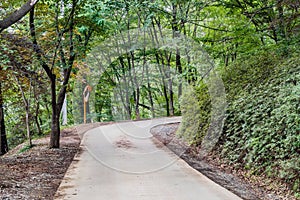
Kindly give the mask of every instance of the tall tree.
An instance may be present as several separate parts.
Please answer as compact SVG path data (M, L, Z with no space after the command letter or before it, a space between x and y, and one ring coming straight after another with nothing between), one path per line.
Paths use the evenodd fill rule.
M75 9L76 11L78 0L72 0L70 3L70 11L62 30L60 28L59 20L59 16L61 13L58 9L56 10L55 17L54 21L56 29L56 35L57 39L53 57L53 61L50 65L47 61L47 59L44 55L41 47L38 42L35 25L35 13L33 8L30 12L30 32L34 46L34 50L38 59L41 63L42 68L44 69L49 79L51 86L51 101L52 109L51 128L50 141L49 148L60 148L60 115L63 104L65 97L66 92L76 55L74 48L74 27ZM60 91L57 94L57 81L59 74L57 74L57 59L60 59L58 64L62 72ZM69 43L66 48L63 43L63 38L68 38ZM59 7L58 2L55 7ZM65 15L66 10L62 11Z

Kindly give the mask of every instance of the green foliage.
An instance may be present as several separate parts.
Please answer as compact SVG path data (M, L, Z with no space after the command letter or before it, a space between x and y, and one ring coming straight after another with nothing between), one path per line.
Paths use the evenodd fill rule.
M178 32L205 45L206 49L217 62L226 67L221 71L224 81L229 104L223 135L219 142L221 155L230 163L248 169L257 174L264 173L271 177L280 178L288 183L295 192L299 194L300 177L299 179L300 128L299 47L299 3L283 0L281 4L276 4L276 1L233 1L229 0L207 1L132 1L88 0L78 1L74 18L74 36L71 43L69 31L71 0L60 1L44 0L37 3L35 19L37 39L45 55L45 63L52 64L51 68L58 81L62 80L67 66L63 61L67 58L76 53L75 67L71 76L73 86L68 86L67 90L80 98L78 102L73 100L67 109L72 110L71 121L82 122L83 109L82 104L83 79L88 82L93 75L86 73L84 59L93 46L97 46L98 42L132 28L151 28L152 39L156 40L153 33L159 33L162 27L171 29L174 33ZM202 82L195 86L188 86L181 97L180 106L178 104L180 90L174 78L175 73L192 85L195 84L197 73L191 66L189 59L191 55L185 57L183 52L180 52L180 65L175 53L166 48L161 50L145 49L133 50L131 55L121 55L123 62L119 58L102 64L106 71L94 87L94 100L89 101L91 109L88 118L95 114L98 121L114 120L113 113L131 118L139 117L144 118L168 115L170 99L174 101L174 115L179 114L181 109L183 117L179 135L184 138L191 144L200 144L209 127L211 115L211 103L207 85ZM28 30L28 18L24 18L17 26L12 26L11 32L18 36L14 38L1 38L0 56L1 78L3 82L7 133L10 145L15 145L25 140L24 107L17 87L12 78L20 71L20 84L31 102L30 124L33 135L49 130L51 112L50 99L47 88L43 86L46 82L45 75L40 70L39 61L33 57L29 45L19 45L20 41L30 41ZM2 18L20 6L26 1L0 2L0 14ZM35 74L36 82L31 85L28 80ZM63 86L58 83L57 91ZM27 146L21 151L27 151ZM78 82L78 88L74 87Z
M231 163L236 163L240 166L250 170L256 174L264 173L271 177L280 178L289 184L295 192L299 192L299 182L300 176L299 172L300 166L300 136L299 132L300 122L300 77L299 73L300 69L300 60L297 56L280 63L277 57L272 62L272 54L262 53L259 58L252 56L247 60L243 60L245 71L241 75L239 67L233 74L226 74L224 81L228 83L229 94L231 94L231 100L228 109L226 121L224 129L224 134L220 142L222 147L221 155ZM237 72L239 75L237 83L233 83L231 78L235 77ZM253 62L259 64L253 67ZM274 63L279 63L278 67ZM252 80L249 76L251 73Z
M227 67L223 69L222 73L222 77L224 81L228 100L231 101L238 97L239 94L244 91L248 91L251 89L260 85L262 80L264 81L270 78L272 74L276 73L275 67L281 62L281 55L279 55L272 49L267 47L263 47L263 48L250 52L241 56L239 59L232 63Z
M178 132L179 136L183 137L185 140L191 144L196 144L194 145L200 144L208 129L210 120L210 116L211 108L210 99L207 86L202 82L195 88L191 86L186 89L181 98L180 103L182 115L183 116L180 128Z
M299 52L295 50L293 46L284 46L285 49L293 49L294 51L287 57L282 45L271 45L251 51L252 53L242 55L233 63L221 70L221 72L226 89L228 105L223 133L216 148L217 151L224 160L236 167L247 169L254 174L264 174L272 178L280 179L289 185L290 189L294 191L296 196L299 194L300 166L300 76L300 65ZM187 90L181 100L182 118L182 126L179 131L179 135L186 139L191 144L200 144L209 124L210 110L209 95L203 83L198 86Z
M34 146L30 145L25 145L24 147L20 149L18 153L21 154L29 150Z
M113 93L113 90L114 84L111 80L108 73L104 73L104 75L100 78L99 82L96 87L95 96L95 111L97 114L97 121L112 121L114 120L112 112L112 106L111 97Z

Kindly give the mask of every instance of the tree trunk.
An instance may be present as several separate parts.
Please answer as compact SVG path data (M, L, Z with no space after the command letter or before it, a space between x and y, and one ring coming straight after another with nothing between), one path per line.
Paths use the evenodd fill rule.
M39 94L38 96L36 89L37 85L36 82L33 86L34 99L36 107L35 105L35 113L34 118L37 129L38 135L42 135L42 132L39 120L39 107L40 109Z
M174 100L173 85L173 81L171 67L171 60L172 54L171 52L169 56L167 56L167 55L166 51L165 54L167 62L167 67L166 76L168 80L168 84L169 100L169 110L170 116L174 116Z
M31 137L30 124L29 114L30 110L29 105L27 105L25 106L26 110L26 128L27 132L28 144L31 148L32 146L32 141Z
M174 108L173 105L173 98L172 83L170 67L171 57L172 56L171 53L168 57L168 53L165 49L163 53L161 53L161 61L162 67L159 67L160 72L161 74L163 86L163 91L166 102L166 108L167 116L173 115ZM159 21L155 19L159 32L161 37L164 38L162 28ZM151 24L153 24L154 34L156 41L157 45L158 43L158 38L156 34L154 23ZM156 57L157 64L159 64L159 57L157 54ZM168 96L168 91L169 89L170 98L172 98L170 102L170 100ZM165 67L165 66L167 65L168 68L166 72ZM165 62L164 58L165 56L166 61L166 65ZM164 80L167 79L167 81Z
M170 106L169 105L170 111L170 116L174 116L175 111L174 106L174 100L173 85L173 81L171 77L169 79L169 96L170 96L169 100Z
M19 77L15 77L15 79L18 84L18 86L22 96L25 108L26 116L26 126L27 134L28 144L31 148L32 144L31 134L30 127L30 121L29 117L30 113L30 103L28 98L26 98L25 93L18 78ZM31 79L30 82L30 86L28 87L31 87Z
M52 117L51 126L50 143L49 147L52 148L59 148L60 146L60 129L59 118L59 114L56 113L58 112L53 112Z
M144 64L146 72L147 82L147 87L148 93L150 104L150 108L152 116L152 118L155 118L155 115L154 104L152 95L151 86L149 74L149 69L147 64L146 66L146 62L144 59ZM145 53L145 50L144 51Z
M51 126L50 143L49 147L52 148L59 148L60 130L60 122L59 124L60 113L58 109L57 110L56 95L56 79L55 75L52 75L51 80L51 97L52 111Z
M78 122L79 123L81 124L84 123L84 99L82 98L78 98L80 99L78 104L79 106L80 114L80 118ZM85 83L81 83L80 92L79 91L80 95L81 95L84 90L86 86L86 85ZM84 76L83 79L84 80L88 79Z
M178 94L178 98L180 98L182 94L182 74L183 72L181 62L181 58L179 49L175 50L177 51L176 54L176 65L178 72L178 73L180 77L177 79L179 79Z
M37 128L38 135L42 135L42 132L39 120L39 116L38 118L39 114L39 102L36 102L35 116L34 117Z
M140 112L139 108L140 100L140 88L137 78L137 76L135 68L134 57L134 53L132 52L130 52L131 58L131 62L132 60L131 64L132 68L131 68L132 70L134 87L136 91L134 92L135 94L135 111L136 119L139 120L140 118Z
M127 78L126 72L126 68L125 63L122 57L119 58L119 59L122 70L122 76L120 77L119 78L117 74L117 78L120 84L120 78L122 78L124 82L125 88L125 103L124 100L122 100L124 102L122 102L124 106L127 116L127 119L130 120L131 118L131 108L130 104L129 89L129 82ZM123 99L123 98L122 95L122 91L120 91L121 98ZM115 71L117 70L115 69L114 69Z
M8 145L6 135L5 125L4 116L3 102L2 89L2 81L0 81L0 135L0 155L2 155L8 152ZM1 67L0 69L1 71Z
M41 64L47 75L50 81L51 85L51 103L52 109L51 128L50 141L49 148L59 148L60 138L60 114L64 100L73 65L74 61L75 61L76 55L74 48L74 44L73 40L74 34L74 25L75 9L77 1L73 0L72 3L72 7L69 18L70 19L69 24L69 43L68 47L69 57L68 61L65 57L65 53L63 47L61 43L63 37L64 31L59 32L57 31L57 35L58 39L51 68L48 64L47 64L43 58L42 51L37 41L36 37L34 21L34 9L31 10L30 15L29 21L30 27L30 32L33 42L34 46L34 50L38 58L41 62ZM56 76L53 69L55 65L55 60L57 57L57 51L59 51L61 64L64 66L63 75L62 85L58 95L56 95ZM58 18L55 19L58 20Z
M167 93L168 88L167 84L165 80L168 77L165 77L165 72L164 67L165 65L163 55L162 58L162 64L160 68L159 63L159 57L157 53L156 58L156 59L160 73L161 73L161 77L163 85L163 93L165 98L166 111L167 116L170 116L170 106L169 108L170 104L169 105L168 91ZM164 69L161 69L162 68Z

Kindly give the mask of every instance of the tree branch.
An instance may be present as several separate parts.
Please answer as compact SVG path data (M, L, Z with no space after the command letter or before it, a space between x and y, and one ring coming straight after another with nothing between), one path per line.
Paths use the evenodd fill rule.
M0 33L4 30L12 25L24 17L34 6L39 0L28 0L21 8L15 11L4 19L0 21Z
M35 29L34 18L34 10L33 8L30 12L29 24L30 26L30 34L32 38L33 46L34 44L34 50L39 60L41 61L42 65L42 66L46 72L48 76L51 80L54 78L55 78L52 73L51 69L49 67L42 59L42 49L41 51L40 47L37 42Z

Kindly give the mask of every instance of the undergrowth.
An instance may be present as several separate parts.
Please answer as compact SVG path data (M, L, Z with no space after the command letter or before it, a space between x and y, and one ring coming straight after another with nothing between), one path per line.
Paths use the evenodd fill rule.
M263 174L269 177L280 180L288 184L298 199L300 192L300 72L300 59L298 54L287 56L283 56L273 49L265 49L252 55L248 55L237 60L229 66L222 70L222 77L225 85L228 105L223 132L216 149L220 156L228 163L234 166L248 170L253 174L258 175ZM206 85L202 83L192 89L187 90L181 102L182 112L183 117L182 124L179 134L192 144L196 144L200 145L203 137L206 133L208 127L210 115L210 102Z

